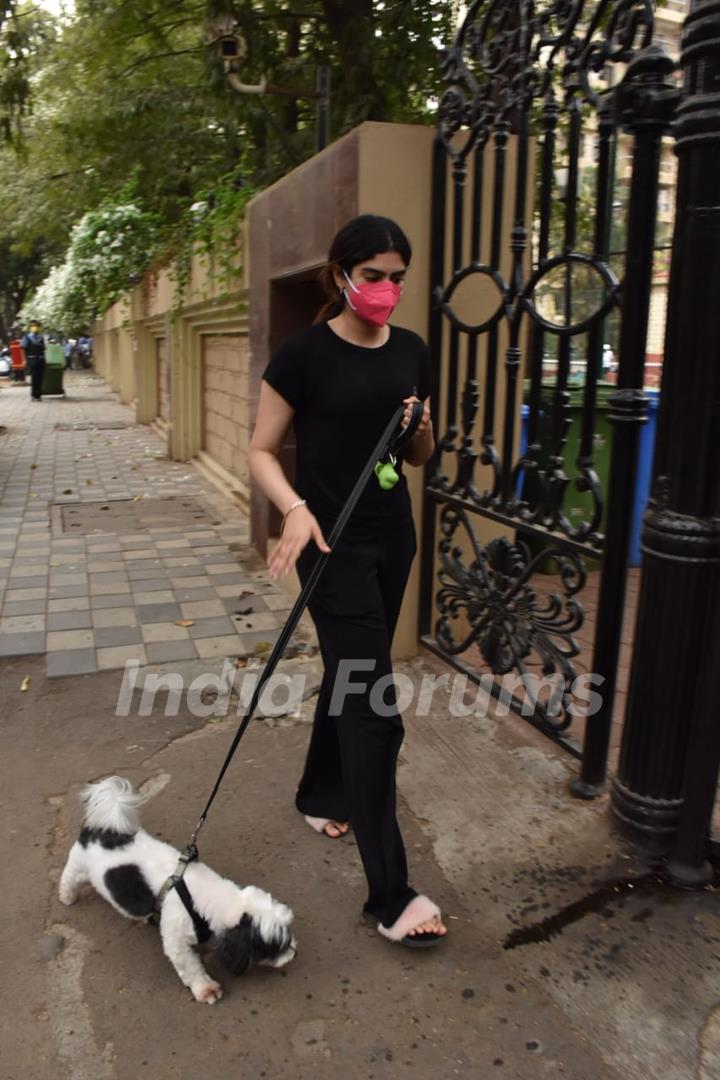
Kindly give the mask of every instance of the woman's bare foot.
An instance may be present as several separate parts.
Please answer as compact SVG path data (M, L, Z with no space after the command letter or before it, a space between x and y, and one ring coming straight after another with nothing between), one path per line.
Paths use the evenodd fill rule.
M436 916L431 919L419 924L408 932L409 936L413 936L417 934L428 933L434 933L443 936L447 933L447 928L440 918Z
M304 815L305 820L315 831L333 839L337 839L347 834L350 828L349 822L340 822L333 819L327 819L308 815Z
M326 823L323 829L324 834L330 838L339 838L347 834L350 827L348 822L338 822L331 820Z

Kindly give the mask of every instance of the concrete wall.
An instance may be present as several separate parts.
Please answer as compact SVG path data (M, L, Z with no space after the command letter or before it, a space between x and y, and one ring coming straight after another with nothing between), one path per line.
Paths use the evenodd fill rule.
M203 338L203 411L204 423L202 447L205 453L215 462L249 487L247 456L249 437L248 366L247 336L213 335Z
M247 399L247 286L243 259L244 230L237 239L237 257L231 281L223 280L199 254L192 260L188 282L180 301L177 297L173 266L148 275L127 300L113 306L93 327L97 368L125 402L134 403L138 422L152 424L166 440L169 457L178 460L194 460L222 490L235 496L243 509L249 509L249 488L246 464L248 418ZM213 384L223 387L229 399L219 404L213 397Z

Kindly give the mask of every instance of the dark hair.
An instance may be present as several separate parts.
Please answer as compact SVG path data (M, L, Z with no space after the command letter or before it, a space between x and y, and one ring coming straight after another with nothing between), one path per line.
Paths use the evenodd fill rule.
M407 267L410 262L412 254L411 246L404 232L397 223L388 218L371 214L364 214L354 218L345 224L334 237L329 250L327 263L320 272L319 279L328 299L315 318L314 323L326 321L340 314L344 307L345 302L335 283L332 266L336 264L349 275L358 263L389 251L397 251Z

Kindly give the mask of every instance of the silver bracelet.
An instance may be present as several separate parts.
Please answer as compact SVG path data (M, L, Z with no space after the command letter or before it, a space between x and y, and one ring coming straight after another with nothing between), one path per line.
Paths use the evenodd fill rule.
M290 513L297 508L301 506L306 505L306 499L302 498L295 501L288 509L285 513L282 520L280 531L281 536L285 526L286 520Z

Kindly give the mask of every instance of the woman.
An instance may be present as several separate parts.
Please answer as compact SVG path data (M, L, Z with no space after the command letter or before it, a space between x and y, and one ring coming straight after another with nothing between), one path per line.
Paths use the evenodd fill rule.
M404 401L406 424L414 401L424 401L423 418L404 456L408 464L422 466L435 450L429 407L429 354L422 340L411 331L386 324L400 296L412 252L406 236L393 220L364 214L347 223L334 238L321 279L329 299L313 325L289 337L274 354L263 375L257 418L249 453L250 470L262 489L284 515L280 539L267 565L274 579L296 567L303 586L320 552L329 552L326 539L365 463L396 408ZM313 829L337 839L353 827L370 890L362 913L384 936L412 947L435 945L447 934L437 906L409 886L404 846L396 818L395 771L404 730L392 686L380 700L374 685L387 686L392 672L390 648L409 572L417 547L407 483L399 464L400 480L391 490L383 490L374 476L369 481L311 596L309 610L315 622L324 669L305 768L295 803ZM286 479L276 456L292 421L297 439L295 488Z

